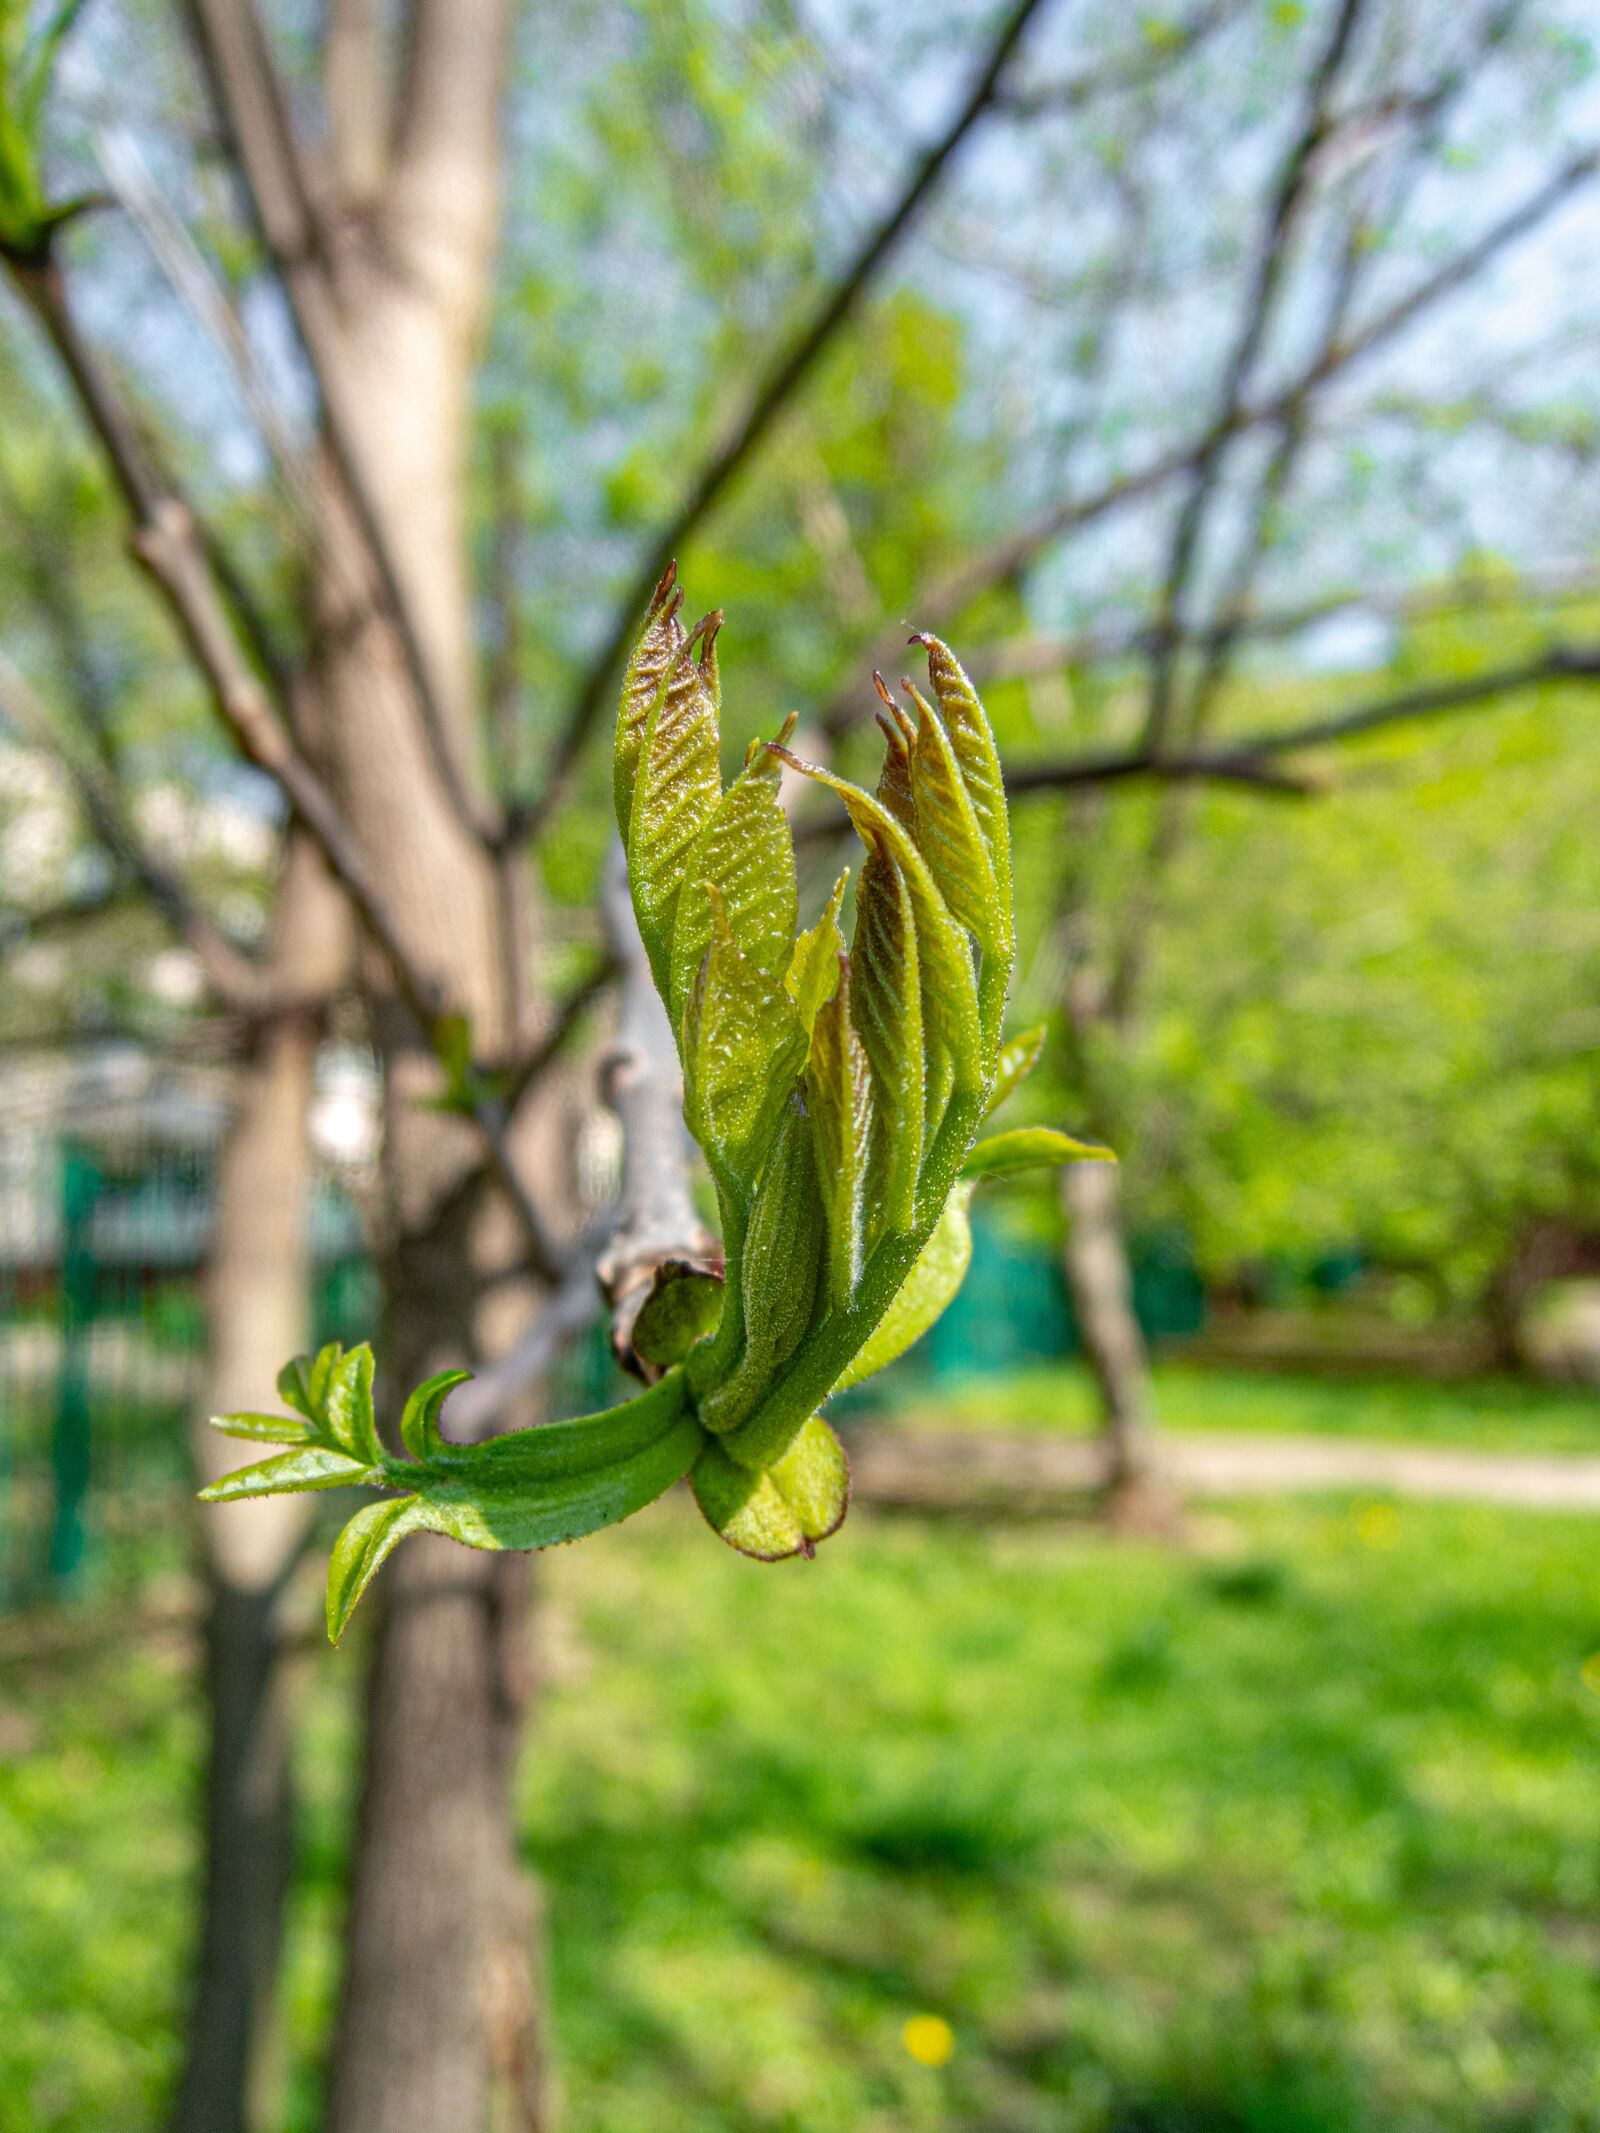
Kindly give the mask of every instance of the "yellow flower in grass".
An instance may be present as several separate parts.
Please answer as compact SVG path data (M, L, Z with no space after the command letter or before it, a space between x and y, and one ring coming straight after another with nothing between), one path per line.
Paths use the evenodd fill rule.
M1359 1540L1369 1548L1386 1549L1394 1547L1398 1542L1400 1530L1398 1516L1393 1506L1385 1503L1374 1503L1363 1508L1356 1517L1356 1529Z
M907 2053L920 2065L933 2068L941 2067L948 2063L955 2049L955 2036L950 2024L941 2017L931 2014L917 2014L906 2021L902 2033L902 2040Z

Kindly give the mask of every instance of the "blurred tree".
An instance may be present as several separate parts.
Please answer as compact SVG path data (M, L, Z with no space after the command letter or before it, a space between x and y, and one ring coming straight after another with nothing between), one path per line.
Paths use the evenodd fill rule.
M815 745L851 757L871 662L895 669L907 618L979 642L1017 794L1046 793L1024 851L1032 910L1064 914L1036 947L1023 994L1069 1005L1079 1100L1140 1175L1168 922L1186 873L1219 865L1194 790L1295 785L1306 747L1338 738L1342 700L1307 740L1289 691L1256 705L1255 653L1305 661L1330 617L1378 619L1489 544L1525 577L1592 554L1594 528L1564 471L1593 414L1592 287L1568 211L1598 169L1585 114L1593 32L1559 5L1387 0L1254 9L1225 1L1130 19L1118 5L866 9L815 23L778 4L582 5L515 38L498 0L253 11L243 0L190 0L183 37L131 4L93 10L69 48L53 146L67 198L111 178L126 213L51 230L18 221L6 246L13 279L58 353L135 524L135 544L238 749L279 781L359 920L367 1022L386 1068L385 1322L394 1381L491 1344L483 1308L514 1276L564 1296L589 1279L559 1183L527 1158L523 1104L567 1019L553 989L580 967L604 843L594 751L622 642L666 556L737 609L729 701L803 712ZM338 2131L540 2121L542 2054L509 1821L509 1774L523 1708L516 1568L412 1543L378 1628L331 2123ZM1121 1488L1160 1508L1115 1208L1079 1209L1083 1303L1105 1382ZM1549 634L1517 662L1444 660L1398 677L1378 721L1496 700L1533 673L1592 673L1592 656ZM505 1370L488 1428L538 1396L533 1365ZM212 111L196 105L185 44L203 57Z

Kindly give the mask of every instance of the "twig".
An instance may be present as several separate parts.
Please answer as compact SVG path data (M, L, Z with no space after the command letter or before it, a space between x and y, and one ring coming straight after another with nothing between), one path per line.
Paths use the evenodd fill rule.
M1058 78L999 90L993 99L996 112L1021 120L1080 111L1105 97L1135 92L1153 84L1244 11L1244 0L1213 0L1187 21L1173 26L1158 40L1145 35L1127 52L1102 65Z
M320 399L331 456L407 669L419 723L447 800L465 828L488 846L500 841L501 827L474 802L451 740L450 723L399 576L382 517L367 482L341 378L338 325L326 245L286 111L281 85L254 11L225 0L190 0L188 12L220 115L233 138L250 211L287 296L299 338Z
M619 606L612 632L585 675L553 753L543 790L532 802L510 811L506 833L513 838L531 835L548 816L602 709L608 684L655 584L802 386L941 177L952 156L991 103L1028 23L1046 0L1015 0L964 104L939 139L925 151L893 206L862 244L850 265L824 296L794 340L776 356L751 397L717 443L670 524L656 537Z
M1246 610L1233 627L1235 637L1267 641L1288 640L1336 616L1354 612L1406 622L1488 609L1592 599L1600 585L1593 565L1578 562L1510 579L1468 571L1443 584L1388 593L1344 590L1300 605ZM1075 667L1093 669L1147 653L1153 640L1153 623L1145 617L1114 629L1087 630L1071 635L1025 635L963 650L963 666L975 683L990 684L1058 673ZM1205 652L1222 636L1227 620L1221 618L1184 634L1179 647L1186 652Z
M1588 149L1568 159L1546 182L1475 241L1298 372L1288 383L1240 405L1230 426L1230 435L1283 420L1306 396L1387 344L1545 219L1600 171L1600 150ZM1212 429L1085 494L1053 505L1028 524L919 590L918 616L933 624L949 621L987 591L1018 576L1045 548L1189 471L1219 440ZM901 653L904 625L896 621L851 661L853 672L862 664L888 668ZM832 737L847 729L856 712L856 691L853 681L826 703L820 721Z
M0 713L20 732L26 744L52 756L69 779L94 836L125 874L137 881L161 915L197 957L214 992L225 1006L242 1013L259 1013L271 997L271 984L264 971L196 906L180 878L159 861L144 842L111 782L69 745L23 675L0 654Z
M1516 665L1400 691L1297 726L1255 732L1180 755L1160 756L1143 747L1119 753L1088 754L1008 770L1006 787L1011 796L1148 777L1264 784L1272 759L1368 734L1422 718L1469 708L1546 681L1600 681L1600 646L1557 644Z
M1208 445L1197 456L1174 524L1165 573L1157 601L1156 636L1144 724L1144 743L1151 751L1165 747L1171 722L1175 659L1173 643L1198 555L1204 526L1247 387L1272 318L1287 265L1293 236L1309 191L1313 160L1329 133L1329 107L1366 0L1340 0L1330 34L1306 82L1301 118L1271 191L1237 333L1224 368ZM1320 352L1325 358L1334 342L1330 337Z
M399 993L431 1047L438 1050L451 1005L446 987L415 963L334 797L303 756L240 645L190 508L155 472L105 370L77 330L58 266L49 259L12 264L13 276L56 347L121 489L134 524L132 547L158 586L209 688L224 724L246 757L278 783L318 843L368 931L390 965ZM508 1149L504 1106L489 1096L472 1095L467 1109L487 1143L491 1166L524 1227L537 1270L553 1279L564 1265Z

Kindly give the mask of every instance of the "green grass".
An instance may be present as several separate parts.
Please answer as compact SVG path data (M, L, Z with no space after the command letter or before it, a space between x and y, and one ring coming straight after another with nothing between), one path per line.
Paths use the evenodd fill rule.
M542 1702L523 1791L527 1850L546 1878L571 2133L1594 2133L1600 2126L1600 1669L1594 1524L1467 1509L1330 1503L1250 1507L1200 1556L1114 1546L1068 1531L938 1528L858 1518L810 1564L759 1569L716 1547L682 1499L546 1563ZM88 1617L78 1649L5 1660L0 1748L0 2127L7 2133L145 2133L158 2125L182 1998L190 1807L200 1742L182 1645ZM312 1661L305 1766L308 1806L288 1987L294 2035L285 2133L316 2133L319 2046L331 1999L355 1654ZM948 2023L955 2049L943 2068L914 2063L903 2030L919 2014Z
M1321 1379L1259 1370L1230 1370L1167 1361L1154 1372L1156 1406L1163 1424L1173 1429L1313 1433L1427 1442L1500 1451L1600 1452L1600 1389L1537 1384L1508 1378L1449 1384L1386 1377ZM1094 1425L1094 1392L1084 1368L1068 1363L1035 1365L1000 1377L958 1379L930 1385L907 1373L885 1393L881 1419L943 1428L1054 1429L1087 1434Z

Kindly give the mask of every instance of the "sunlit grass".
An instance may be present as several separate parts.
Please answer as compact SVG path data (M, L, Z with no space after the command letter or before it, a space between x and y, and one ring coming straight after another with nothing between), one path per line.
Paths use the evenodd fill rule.
M1171 1429L1330 1434L1419 1441L1500 1450L1600 1452L1600 1388L1542 1385L1505 1377L1450 1384L1380 1376L1322 1379L1261 1370L1228 1370L1167 1360L1154 1368L1154 1403L1161 1421ZM941 1427L1050 1428L1085 1434L1094 1426L1095 1394L1086 1369L1071 1362L1030 1366L1001 1376L956 1378L928 1383L909 1371L887 1383L880 1419Z
M1111 1545L1081 1531L930 1526L856 1516L813 1563L757 1568L715 1544L684 1499L543 1562L536 1724L523 1784L525 1847L546 1880L568 2133L1530 2133L1598 2133L1600 2121L1600 1601L1594 1522L1365 1498L1209 1512L1190 1554ZM183 1640L92 1615L28 1656L12 1625L0 1669L0 2127L7 2133L154 2133L176 2057L200 1737ZM301 1870L286 1994L291 2030L284 2133L320 2133L320 2065L334 1982L359 1648L305 1659Z

